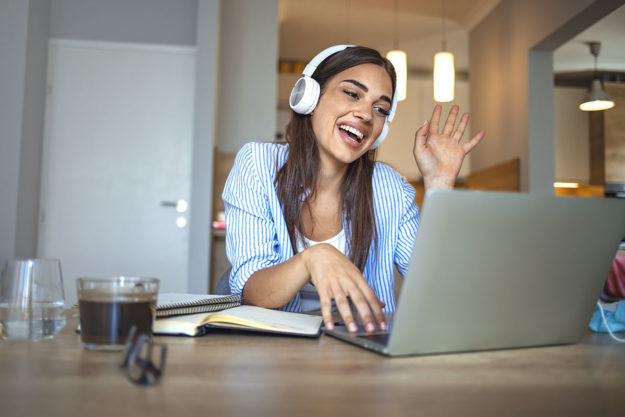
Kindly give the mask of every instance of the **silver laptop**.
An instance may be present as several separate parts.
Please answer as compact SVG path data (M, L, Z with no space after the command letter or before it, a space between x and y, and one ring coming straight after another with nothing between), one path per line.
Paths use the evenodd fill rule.
M325 330L328 334L390 356L443 353L575 343L583 337L620 242L625 235L625 200L613 199L558 197L549 195L472 191L445 191L437 190L427 194L412 257L402 286L397 308L388 332L350 335L343 326L336 326L334 331Z

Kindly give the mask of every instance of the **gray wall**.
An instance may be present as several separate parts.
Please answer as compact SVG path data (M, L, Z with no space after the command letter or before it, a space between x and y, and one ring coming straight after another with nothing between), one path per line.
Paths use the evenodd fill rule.
M0 86L0 262L13 257L24 257L33 256L36 246L39 194L43 116L48 29L49 3L44 0L22 1L15 0L0 3Z
M204 292L208 291L208 281L202 278L210 276L208 256L211 252L212 238L211 226L213 213L214 159L215 143L222 152L236 152L249 140L273 140L277 110L278 0L199 0L197 29L196 98L191 201L189 282L189 292Z
M15 249L15 257L26 257L33 256L36 251L37 234L39 215L38 211L41 175L41 158L45 107L46 75L48 40L49 3L44 0L31 1L29 12L28 35L25 76L22 127L22 141L20 149L20 174L17 213Z
M555 87L554 92L554 126L555 152L556 156L555 163L555 181L574 182L585 184L590 184L590 157L589 134L589 117L581 113L576 104L581 102L587 93L587 87Z
M190 292L201 293L208 292L208 280L201 277L209 277L210 272L209 263L212 242L211 237L213 174L215 139L216 91L219 45L219 0L199 0L197 18L196 84L194 132L191 191L189 251L189 276L188 287Z
M219 65L219 106L217 124L218 149L223 152L235 152L244 144L250 141L264 141L273 140L276 128L277 106L278 20L278 0L229 0L222 2L220 15L221 31Z
M16 0L0 3L0 70L0 262L14 256L17 212L17 199L19 184L19 161L21 138L21 117L23 102L23 94L26 60L26 50L29 2Z
M532 0L503 0L470 34L470 56L472 129L486 131L486 139L472 152L472 172L518 157L522 159L522 189L526 191L553 192L551 186L554 171L553 144L553 74L550 65L553 50L625 2L618 0L562 0L554 1Z
M61 38L118 42L187 45L195 45L196 39L196 22L197 0L51 0L50 23L50 37L55 38Z

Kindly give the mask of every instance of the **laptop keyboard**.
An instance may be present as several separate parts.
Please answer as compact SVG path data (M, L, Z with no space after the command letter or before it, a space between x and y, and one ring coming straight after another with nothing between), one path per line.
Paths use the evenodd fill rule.
M393 312L385 312L385 319L387 323L388 330L384 331L379 331L372 333L360 332L356 334L357 338L381 345L385 347L388 343L390 335L390 331L392 327L394 314Z
M364 334L360 334L356 336L360 339L366 340L375 343L385 346L388 344L389 336L391 335L387 332L383 332L385 333Z
M390 312L385 312L385 318L388 328L386 331L379 330L373 333L367 333L364 329L359 317L356 315L356 321L359 328L359 332L351 335L347 330L342 320L335 321L335 327L334 332L331 333L343 335L362 341L365 346L370 342L375 347L386 347L390 337L390 331L393 325L392 325L394 313Z

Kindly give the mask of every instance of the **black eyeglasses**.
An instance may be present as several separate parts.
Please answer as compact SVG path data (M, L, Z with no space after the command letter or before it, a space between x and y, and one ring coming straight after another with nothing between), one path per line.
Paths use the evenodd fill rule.
M124 351L124 358L121 367L126 369L126 374L129 380L138 385L152 385L156 383L162 375L165 367L166 360L167 346L162 344L153 343L148 334L136 334L136 327L133 326L128 335ZM157 358L159 362L154 362L153 357Z

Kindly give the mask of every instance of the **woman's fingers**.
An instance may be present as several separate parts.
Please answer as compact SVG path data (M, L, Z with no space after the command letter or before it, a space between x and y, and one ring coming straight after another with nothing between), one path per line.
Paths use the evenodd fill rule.
M464 113L457 128L452 137L457 142L455 143L459 143L461 140L468 123L469 118L469 114L468 113Z
M454 130L455 125L459 111L459 106L455 105L454 104L450 110L441 134L443 136L447 136L452 138L458 142L461 140L468 123L469 117L469 113L464 113L461 118L457 128ZM428 134L438 134L439 128L440 118L442 111L442 106L436 105L432 114L432 118L429 124L429 129L423 129L423 124L417 131L417 145L424 145L427 138Z
M374 332L376 328L372 312L376 307L379 309L376 304L372 305L368 303L366 298L358 288L355 286L349 290L349 297L356 309L360 317L363 324L364 328L367 332Z
M430 122L430 130L429 128L430 133L432 133L437 134L439 130L439 124L440 116L442 111L442 107L441 106L437 104L434 108Z
M386 304L378 299L375 294L365 282L366 288L363 289L363 293L374 317L381 330L386 330L386 319L382 309ZM375 330L375 328L372 329Z
M377 321L381 329L386 328L385 318L381 309L386 305L379 300L359 270L341 253L331 246L326 244L319 244L306 250L307 267L310 273L311 281L316 288L319 295L323 320L327 329L334 329L334 320L332 314L332 300L333 300L349 332L353 333L359 331L352 310L352 303L368 332L375 331Z
M352 314L350 305L346 297L342 294L337 294L339 295L335 295L335 302L338 310L344 322L347 329L351 333L356 333L358 329L357 325Z
M333 329L332 304L333 298L337 308L349 332L354 333L358 331L358 326L352 310L353 305L364 327L367 332L374 332L377 326L384 331L387 328L384 314L381 309L386 305L378 299L365 281L359 282L357 277L355 282L352 277L341 281L337 280L330 284L333 288L331 289L324 286L317 288L319 294L323 319L326 328Z
M469 122L469 114L464 112L458 121L459 107L453 104L441 132L438 131L442 107L437 104L434 108L431 121L426 132L421 128L417 129L413 154L418 168L421 172L426 189L437 188L452 189L465 157L483 138L485 134L481 132L464 144L460 144Z
M417 131L415 135L415 142L413 152L424 147L425 147L429 129L428 130L429 125L429 121L425 121Z
M463 148L465 152L465 154L469 153L483 138L484 137L484 133L485 132L481 131L477 134L468 142L463 145Z
M454 128L457 115L459 111L459 107L457 105L453 105L449 112L446 122L444 126L442 134L445 136L451 136L452 133Z
M376 321L381 329L385 328L384 317L378 300L369 287L363 292L357 283L349 280L339 283L335 281L337 288L333 289L334 298L337 308L349 332L354 333L358 331L358 325L354 317L352 306L353 305L367 333L376 331Z
M330 330L334 330L334 319L332 313L332 302L330 297L326 294L319 294L322 316L325 327Z

